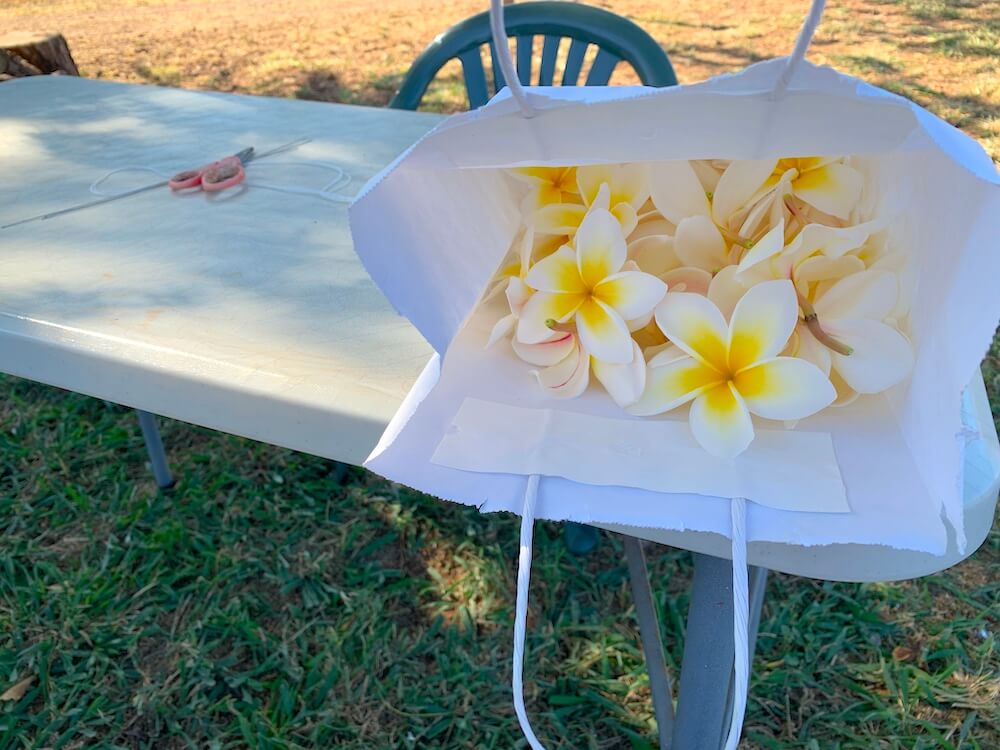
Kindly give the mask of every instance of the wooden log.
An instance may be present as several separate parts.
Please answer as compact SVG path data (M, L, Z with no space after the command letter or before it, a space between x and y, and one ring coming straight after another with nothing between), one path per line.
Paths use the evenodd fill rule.
M15 31L0 35L0 72L16 77L30 75L60 73L78 76L79 71L64 37L57 33L36 33L21 31Z

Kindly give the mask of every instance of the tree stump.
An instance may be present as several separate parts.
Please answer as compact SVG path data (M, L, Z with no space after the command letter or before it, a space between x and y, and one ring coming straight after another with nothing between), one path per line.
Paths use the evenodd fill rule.
M44 74L62 74L79 76L79 72L65 39L60 33L42 34L26 32L11 32L0 35L0 80L12 77L19 77Z

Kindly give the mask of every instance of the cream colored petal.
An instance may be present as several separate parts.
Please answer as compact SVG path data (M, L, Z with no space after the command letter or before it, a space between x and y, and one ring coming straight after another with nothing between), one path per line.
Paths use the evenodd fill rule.
M628 242L628 256L637 263L640 269L644 272L659 276L681 265L674 251L674 241L672 236L658 235L650 235Z
M684 266L663 274L660 278L666 283L669 289L679 292L688 292L701 295L706 295L712 280L711 274L702 269Z
M508 314L502 318L494 325L486 345L487 350L493 346L501 339L513 332L517 322L517 317L513 314Z
M850 405L860 397L859 393L849 386L837 372L836 370L831 370L829 375L831 382L837 393L837 398L831 406L837 408Z
M649 366L646 373L645 388L640 399L626 411L637 416L649 416L669 411L694 399L701 394L723 382L720 373L697 360L682 353L682 357L673 359L659 366Z
M511 310L515 315L519 315L521 311L533 292L519 277L509 279L506 291L507 300Z
M633 319L626 320L626 324L630 332L636 332L646 328L653 320L653 312L652 308L647 314Z
M576 251L579 274L588 288L592 288L606 277L619 271L626 260L627 250L621 228L614 216L607 211L592 208L581 225L576 237Z
M569 246L564 246L556 252L532 266L525 278L525 282L530 288L545 292L568 293L582 293L586 288L580 276L576 253Z
M668 292L664 299L656 308L655 317L658 327L672 342L689 354L719 371L725 372L727 364L727 347L728 327L722 313L708 298L696 294Z
M731 318L732 313L736 305L746 292L748 288L742 282L736 266L727 266L712 278L707 294L708 298L718 307L727 320Z
M525 273L532 262L536 262L547 257L565 245L567 241L567 235L552 235L535 233L529 255L525 263Z
M635 209L629 203L621 202L613 206L611 212L617 220L625 237L629 236L635 229L638 223L638 216Z
M870 235L884 227L884 221L877 220L846 227L834 227L817 224L807 224L788 246L788 252L803 257L816 253L836 258L863 245Z
M611 194L610 198L612 206L622 203L627 203L637 212L650 197L650 171L649 164L641 163L614 165L612 172L612 181L610 182Z
M714 192L721 176L722 170L716 168L711 160L691 160L690 165L697 176L704 190L708 193Z
M689 416L689 423L696 441L710 454L723 458L734 458L744 451L753 440L754 432L751 416L741 397L729 383L724 383L708 390L697 397L692 405Z
M579 397L587 388L589 383L590 357L576 345L572 350L562 361L557 364L534 373L545 394L551 397L565 399Z
M644 391L646 375L646 367L640 347L633 342L633 358L631 362L622 364L607 363L595 358L592 362L593 373L618 406L624 408L634 403L640 398Z
M524 306L519 317L516 335L520 343L535 344L549 340L553 335L552 323L566 323L581 305L585 299L584 295L535 292Z
M648 367L660 367L680 359L691 358L688 354L675 345L669 343L646 350L647 360Z
M662 299L667 290L667 285L658 278L646 273L631 271L624 271L609 276L599 283L593 290L594 297L609 305L625 320L635 319L650 313Z
M761 188L774 170L776 160L740 160L731 162L722 175L714 192L712 204L713 216L719 224L727 224L730 217L745 206L748 202Z
M602 185L610 185L612 181L612 164L603 164L601 165L590 165L578 167L576 173L576 181L580 195L588 206L592 204L597 197Z
M781 253L784 249L784 220L780 222L770 230L758 241L753 245L740 261L738 268L739 272L744 272L750 268Z
M863 177L857 170L844 164L831 163L817 169L812 169L802 174L793 181L794 194L806 202L823 212L841 219L847 219L859 200L863 185Z
M586 207L581 205L566 203L546 205L533 213L532 220L535 229L539 234L562 235L574 235L586 215Z
M676 225L684 219L696 215L710 216L710 206L705 189L688 161L670 161L655 164L650 179L651 197L655 206L666 219Z
M595 358L610 363L626 363L631 361L633 352L631 335L625 322L615 310L601 301L591 297L580 306L575 315L577 330L582 347Z
M732 381L751 413L767 419L784 420L798 420L808 417L833 403L838 395L827 377L819 368L803 359L788 357L778 357L758 364L739 373Z
M737 372L756 363L776 356L784 349L798 321L798 302L792 282L785 280L773 280L754 285L738 302L732 314L728 342L728 362L732 372Z
M896 305L898 294L898 285L895 275L886 271L867 270L841 278L816 300L814 306L821 323L827 319L860 319L883 320L892 312Z
M672 238L677 227L672 223L660 217L657 213L653 218L643 218L632 233L628 237L628 242L631 243L646 237L655 235L668 237Z
M519 358L528 363L536 366L547 367L555 365L565 359L574 348L578 346L575 334L568 332L558 332L552 339L538 344L523 344L516 339L512 339L512 347Z
M807 297L812 284L822 281L835 281L845 277L865 270L864 262L852 255L847 255L836 258L817 255L803 261L796 266L794 272L794 280L798 291Z
M824 375L829 376L832 363L831 350L818 341L804 324L799 323L796 329L797 346L792 354L811 363L819 369Z
M724 238L710 218L703 216L693 216L683 220L678 224L674 242L674 252L683 265L699 268L714 273L728 264L728 252Z
M886 324L872 320L859 320L824 320L824 329L838 340L851 347L853 351L850 355L833 354L833 368L854 391L865 394L879 393L904 380L912 371L914 360L912 345L904 335Z

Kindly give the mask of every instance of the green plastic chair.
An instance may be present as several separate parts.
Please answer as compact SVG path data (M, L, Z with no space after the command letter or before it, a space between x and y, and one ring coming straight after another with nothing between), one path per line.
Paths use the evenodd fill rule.
M545 1L515 4L505 7L505 25L509 36L516 39L516 65L519 79L523 85L532 85L532 55L535 36L543 37L541 63L535 83L542 86L554 85L558 50L563 38L571 40L560 85L578 85L585 54L592 43L599 49L583 85L606 85L619 61L633 66L643 84L656 87L676 85L677 80L668 56L650 35L632 21L600 8L577 3ZM444 65L452 59L460 59L470 108L475 109L485 104L491 96L482 59L482 48L488 46L493 60L493 94L503 88L505 83L494 52L488 12L483 12L457 24L435 39L414 62L389 106L394 108L413 110L417 109L429 85Z

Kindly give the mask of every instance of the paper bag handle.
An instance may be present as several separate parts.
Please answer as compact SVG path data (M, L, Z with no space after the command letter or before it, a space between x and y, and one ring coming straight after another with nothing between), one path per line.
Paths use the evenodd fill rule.
M510 51L504 20L504 7L503 0L490 0L490 25L493 38L493 51L508 86L522 113L525 118L534 117L536 113L518 76ZM822 16L827 0L812 0L810 10L800 30L794 48L787 58L785 65L775 84L771 98L778 99L784 95L795 71L805 56Z

